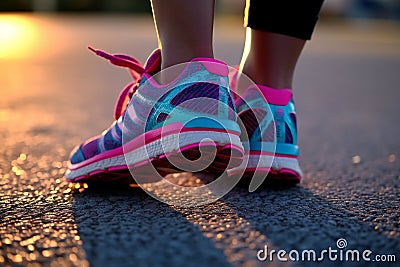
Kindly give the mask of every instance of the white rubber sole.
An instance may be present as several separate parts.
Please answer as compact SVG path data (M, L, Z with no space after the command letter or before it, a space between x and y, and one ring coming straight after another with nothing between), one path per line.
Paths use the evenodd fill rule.
M82 167L77 168L72 165L65 175L68 181L76 181L87 177L98 172L112 171L113 168L118 169L120 166L122 170L124 166L133 166L137 164L145 163L164 155L179 151L183 148L191 145L200 144L204 142L213 142L219 147L230 145L243 151L243 147L239 136L234 134L224 132L204 131L189 131L187 132L177 133L166 136L131 151L129 151L129 143L124 146L125 150L130 152L124 153L120 153L116 155L102 159L86 165L81 163Z
M228 170L228 174L236 174L251 171L253 172L259 170L263 170L265 173L271 170L278 173L283 170L289 170L297 173L301 178L303 175L297 158L293 158L278 156L263 155L245 154L243 158L243 161L241 165L235 168Z

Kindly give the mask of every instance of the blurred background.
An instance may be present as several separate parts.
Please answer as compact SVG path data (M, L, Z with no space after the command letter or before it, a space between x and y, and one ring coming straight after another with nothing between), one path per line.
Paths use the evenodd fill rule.
M0 11L39 11L62 12L120 12L129 13L133 12L137 13L150 12L150 5L148 0L115 0L111 1L107 0L2 0L0 3ZM322 12L322 16L356 17L369 18L400 19L400 0L326 0ZM217 3L217 10L222 13L226 13L241 14L245 0L219 0Z

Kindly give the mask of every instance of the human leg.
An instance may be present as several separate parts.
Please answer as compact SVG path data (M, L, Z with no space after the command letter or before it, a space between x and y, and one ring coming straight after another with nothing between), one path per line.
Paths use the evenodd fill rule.
M301 39L281 34L248 28L246 34L246 41L245 48L240 66L240 70L251 78L255 83L260 84L267 85L273 88L279 89L286 88L292 88L293 78L296 64L306 41Z
M296 183L300 182L302 174L298 161L299 150L298 146L296 113L292 95L293 76L298 59L306 42L310 38L318 17L318 13L323 0L301 1L269 1L253 0L247 2L245 25L248 26L245 47L241 64L239 69L254 81L255 85L249 87L247 79L239 79L237 91L241 97L249 103L250 109L244 105L238 107L239 115L243 121L249 136L249 146L247 154L249 160L246 169L246 173L258 173L265 177L268 172L272 177L279 181L283 180ZM273 115L273 120L268 121L269 112Z
M162 69L181 63L187 62L194 58L202 57L213 58L213 53L212 42L213 32L214 0L191 1L183 0L152 0L153 14L160 48L162 48Z
M245 24L247 27L245 48L240 66L240 70L251 78L255 83L266 85L270 87L278 89L285 88L292 88L293 78L296 64L306 42L311 37L323 0L295 1L297 0L277 1L248 0L246 5Z

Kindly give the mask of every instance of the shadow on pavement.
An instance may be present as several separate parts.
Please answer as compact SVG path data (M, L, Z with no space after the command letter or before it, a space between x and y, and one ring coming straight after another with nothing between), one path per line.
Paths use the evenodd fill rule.
M360 250L360 262L342 260L330 261L327 254L324 258L324 266L372 266L377 263L362 261L361 255L364 250L372 250L371 260L378 254L396 254L400 248L399 241L377 231L369 224L360 220L356 215L330 201L311 192L307 188L299 187L282 189L272 188L265 188L256 192L257 196L250 194L243 187L229 193L223 200L237 215L245 220L256 230L266 237L269 249L283 249L287 252L294 250L316 250L317 258L322 250L332 248L340 251L337 246L338 239L343 238L347 241L347 247L342 251L351 250ZM299 264L305 266L314 266L319 264L311 261L304 261ZM257 244L256 250L264 249L264 244ZM382 266L393 266L397 264L381 263ZM275 254L274 261L278 261Z
M218 266L230 266L226 261L222 251L216 248L213 242L203 235L201 230L186 219L185 215L154 199L148 195L140 188L132 188L125 184L91 186L83 193L74 194L73 207L75 219L87 258L92 266L185 266L189 263L193 266L205 266L211 264Z
M398 241L376 231L368 223L363 222L350 212L300 186L288 188L265 187L251 194L242 186L236 188L222 199L212 204L194 208L184 208L168 206L152 198L139 188L122 184L110 186L91 186L83 193L74 195L73 209L80 236L89 261L92 266L179 266L224 266L274 266L287 264L278 261L275 254L274 263L257 261L257 252L267 244L268 249L291 251L314 250L318 253L327 248L338 249L336 243L340 237L347 240L347 249L357 249L361 252L367 249L372 251L371 258L377 254L395 254L400 248ZM325 254L324 266L373 266L365 262L329 261ZM296 264L303 266L315 266L313 261L304 261ZM395 266L388 263L384 266Z

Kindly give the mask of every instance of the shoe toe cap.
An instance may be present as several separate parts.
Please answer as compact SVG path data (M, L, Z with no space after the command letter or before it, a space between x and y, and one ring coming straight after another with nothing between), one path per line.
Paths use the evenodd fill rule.
M90 158L98 154L99 153L98 144L98 137L96 137L90 139L84 143L80 145L75 147L71 152L70 156L70 160L71 164L77 164Z

